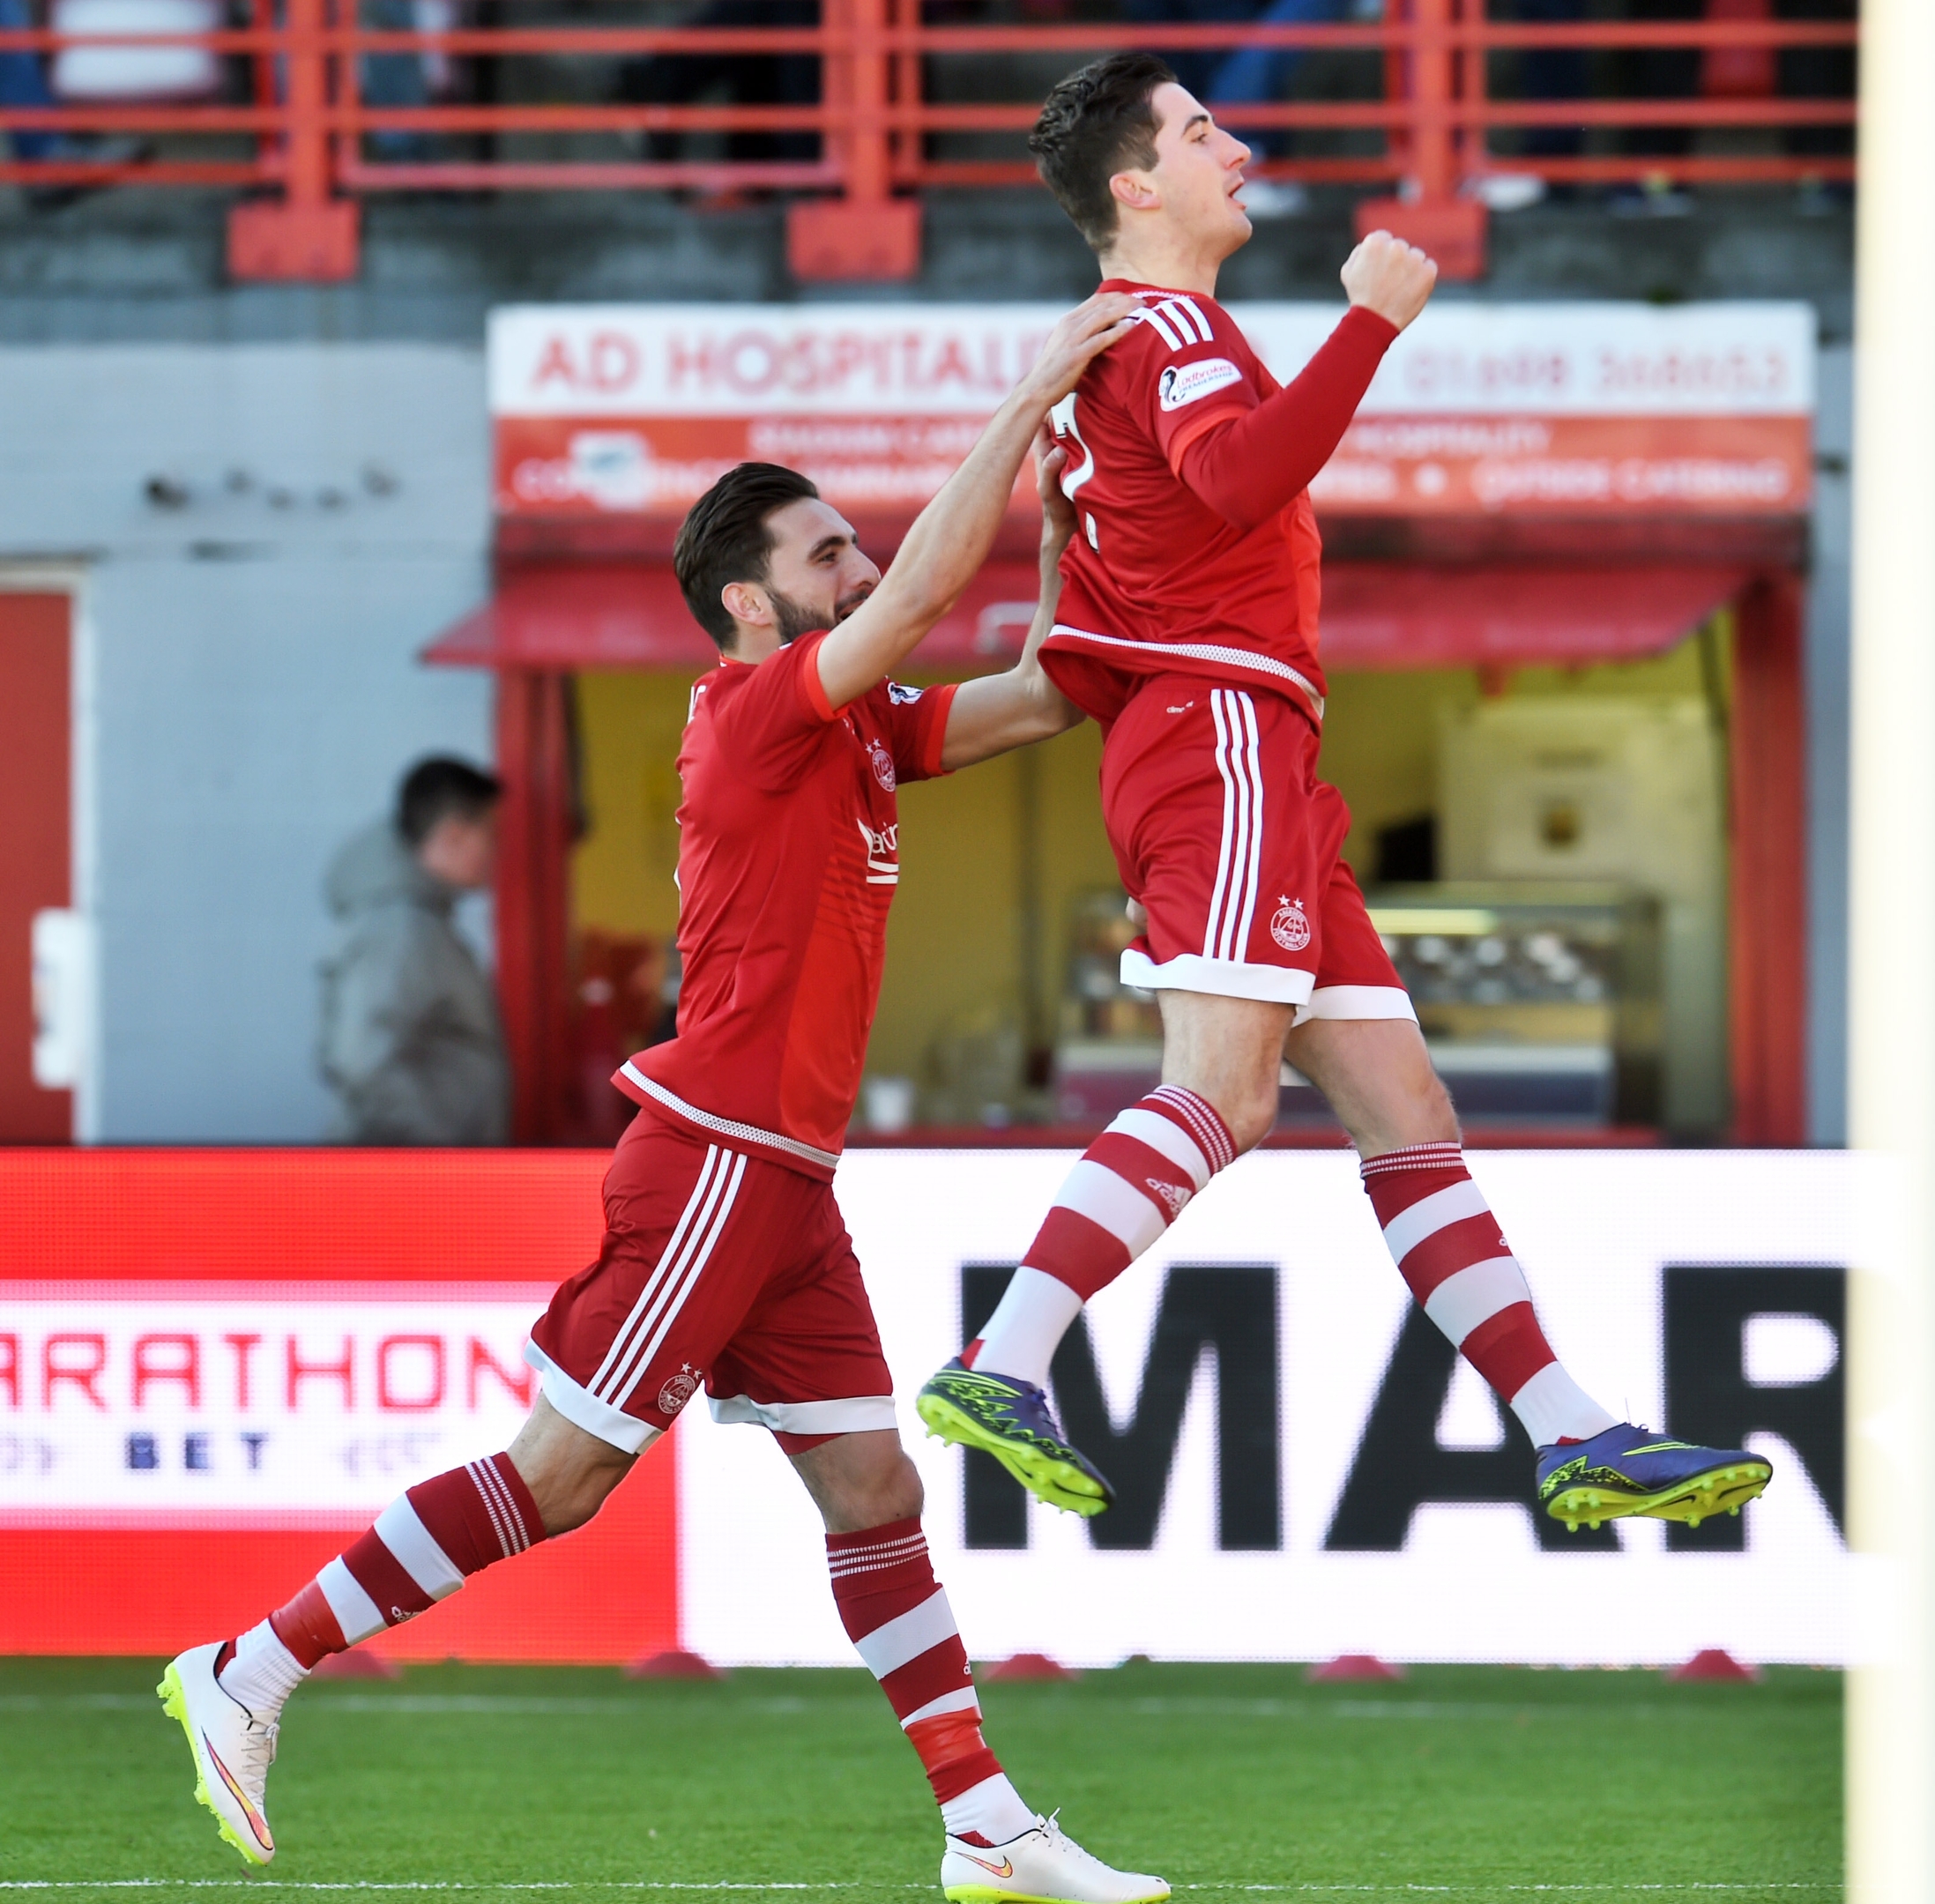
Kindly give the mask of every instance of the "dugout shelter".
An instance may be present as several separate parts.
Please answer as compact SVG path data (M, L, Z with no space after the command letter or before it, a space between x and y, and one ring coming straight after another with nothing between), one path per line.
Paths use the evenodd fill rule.
M1505 1119L1513 1137L1628 1142L1667 1134L1780 1146L1805 1140L1805 804L1802 621L1812 447L1814 317L1802 304L1438 303L1397 343L1314 494L1326 544L1321 653L1334 688L1323 760L1358 820L1347 853L1366 886L1399 879L1412 907L1448 870L1487 904L1554 875L1658 890L1663 987L1621 1021L1661 1055L1664 1085L1604 1100L1603 1115ZM676 921L674 757L688 683L713 658L673 581L668 554L682 513L720 471L746 457L785 462L811 473L880 562L975 436L1055 314L1042 305L525 307L494 313L488 349L495 517L492 598L429 645L427 660L495 671L504 834L496 914L500 982L518 1079L517 1138L548 1142L607 1135L602 1078L643 1023L616 993L638 970L656 975ZM874 1074L919 1080L914 1127L1000 1142L1009 1109L976 1067L1049 1084L1014 1121L1037 1126L1086 1102L1062 1086L1083 911L1115 879L1094 807L1098 736L1091 728L903 799L914 827L872 1061ZM1018 650L1035 599L1036 502L1024 480L992 562L909 666L917 681L1004 666ZM1336 321L1328 305L1254 303L1233 308L1278 378L1292 376ZM1675 872L1634 871L1677 825L1688 836ZM615 944L653 951L615 978L600 963ZM1418 944L1439 943L1429 911L1403 912ZM1483 1103L1484 1078L1457 1075L1461 1104ZM1335 1141L1291 1119L1281 1141ZM1641 841L1595 858L1596 840Z

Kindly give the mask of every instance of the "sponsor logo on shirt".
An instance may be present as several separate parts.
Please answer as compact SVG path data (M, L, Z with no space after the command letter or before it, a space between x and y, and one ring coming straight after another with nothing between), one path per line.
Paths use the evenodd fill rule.
M897 822L884 829L873 829L863 819L857 822L867 844L868 870L866 881L870 884L897 884L899 871L897 854Z
M1181 366L1169 366L1161 372L1159 381L1160 407L1170 413L1243 380L1241 372L1234 363L1224 358L1212 358Z
M893 761L883 742L876 737L867 743L867 753L874 777L883 791L892 794L897 789L897 777Z
M889 681L887 685L890 703L897 705L911 705L919 702L925 693L924 689Z

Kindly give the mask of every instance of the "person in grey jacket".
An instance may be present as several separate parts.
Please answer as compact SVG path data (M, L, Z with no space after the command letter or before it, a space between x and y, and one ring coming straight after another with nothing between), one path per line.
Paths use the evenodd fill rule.
M338 852L326 876L325 897L343 932L336 954L324 965L320 1068L341 1103L333 1136L339 1142L368 1145L491 1145L509 1140L510 1075L502 1026L490 979L455 927L451 913L460 894L488 886L495 862L496 807L502 789L495 777L458 760L434 756L414 765L401 785L396 814L354 836Z

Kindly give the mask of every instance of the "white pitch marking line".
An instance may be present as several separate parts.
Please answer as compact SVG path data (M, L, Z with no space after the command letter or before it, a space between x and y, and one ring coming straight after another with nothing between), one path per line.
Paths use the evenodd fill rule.
M877 1891L895 1889L932 1891L928 1884L894 1885L852 1881L776 1882L607 1880L512 1881L308 1881L244 1878L138 1878L112 1880L0 1880L0 1891L212 1888L287 1889L309 1892L413 1892L515 1893L545 1891L738 1892ZM1359 1884L1203 1883L1178 1885L1176 1889L1193 1893L1405 1894L1575 1893L1602 1894L1768 1893L1839 1890L1839 1884L1811 1881L1647 1883L1628 1881L1603 1883Z

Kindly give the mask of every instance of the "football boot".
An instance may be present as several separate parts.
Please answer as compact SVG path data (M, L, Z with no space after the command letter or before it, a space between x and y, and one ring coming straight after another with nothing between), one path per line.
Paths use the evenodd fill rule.
M957 1357L928 1380L916 1400L916 1411L934 1438L990 1453L1029 1491L1054 1507L1085 1516L1096 1515L1113 1504L1115 1497L1110 1484L1084 1455L1067 1441L1052 1414L1044 1391L1031 1383L970 1368Z
M213 1642L189 1650L169 1663L157 1689L166 1712L182 1725L197 1772L194 1796L214 1815L221 1836L251 1864L263 1867L272 1860L276 1848L264 1813L266 1776L276 1752L278 1729L275 1722L258 1719L222 1688L215 1674L223 1643Z
M1060 1829L1057 1815L1038 1821L1033 1828L1006 1842L994 1847L949 1834L941 1872L941 1887L950 1904L1158 1904L1172 1894L1168 1882L1154 1876L1116 1871L1078 1845Z
M1537 1493L1544 1511L1574 1532L1582 1524L1596 1530L1605 1520L1641 1516L1682 1521L1693 1528L1721 1512L1737 1515L1743 1504L1762 1493L1772 1476L1771 1463L1750 1452L1701 1447L1663 1437L1631 1424L1620 1424L1581 1442L1547 1446L1537 1450Z

